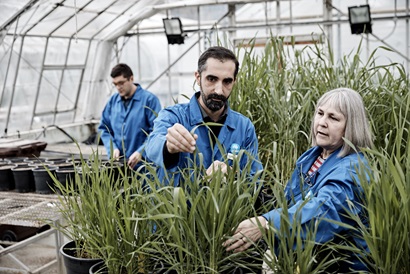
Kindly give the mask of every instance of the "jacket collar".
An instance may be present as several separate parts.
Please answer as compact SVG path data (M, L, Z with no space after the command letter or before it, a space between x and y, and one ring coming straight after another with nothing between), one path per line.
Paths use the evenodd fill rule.
M301 170L303 174L307 173L314 162L317 158L322 152L322 148L318 146L315 146L309 150L299 159L297 163L297 167ZM324 162L322 166L327 165L332 165L340 158L336 155L338 155L341 149L341 147L340 147L331 154Z
M129 100L139 101L141 100L141 96L140 96L142 88L138 83L134 83L137 87L137 88L133 95ZM122 100L121 95L120 97L118 91L117 93L118 97L116 101L119 102Z

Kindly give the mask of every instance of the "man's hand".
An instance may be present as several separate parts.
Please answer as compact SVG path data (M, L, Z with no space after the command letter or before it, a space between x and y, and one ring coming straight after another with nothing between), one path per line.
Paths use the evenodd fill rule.
M141 153L140 153L137 151L135 151L129 158L127 163L129 167L133 169L138 163L139 162L141 161L142 157Z
M175 123L172 127L168 128L166 138L166 144L168 152L172 153L172 154L176 153L183 152L193 153L195 149L196 141L198 137L196 134L192 135L185 127L178 123Z
M229 251L233 250L235 252L240 252L245 250L262 237L261 229L267 227L267 221L263 216L258 216L260 217L247 219L241 222L235 232L233 236L228 240L223 243L223 247L227 247L226 250ZM258 219L260 224L258 226Z
M115 160L119 160L120 156L120 150L118 149L114 149L113 154L113 159Z
M211 174L215 172L219 169L220 169L222 173L227 173L228 166L226 165L227 164L218 160L216 160L210 165L206 171L206 175L208 176L213 175Z

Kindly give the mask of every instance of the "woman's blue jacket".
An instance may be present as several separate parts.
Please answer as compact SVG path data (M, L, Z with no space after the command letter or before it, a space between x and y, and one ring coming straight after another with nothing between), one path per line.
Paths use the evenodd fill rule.
M368 170L368 165L366 160L363 155L354 153L341 158L337 156L341 149L334 152L326 159L321 167L311 176L307 175L310 168L322 151L321 147L313 147L300 156L296 163L296 167L289 182L286 186L285 191L286 197L288 201L288 214L291 228L293 221L297 220L305 228L314 222L318 224L316 239L316 243L324 243L331 240L336 241L338 236L349 237L361 250L367 250L367 243L359 236L354 234L354 232L349 226L357 227L357 225L352 219L348 217L346 211L349 211L356 215L359 214L363 215L363 211L361 198L363 191L358 178L359 170ZM281 223L281 215L282 207L271 211L263 215L276 229L280 229ZM362 263L356 259L355 263L358 269L362 269ZM368 180L368 176L363 177Z

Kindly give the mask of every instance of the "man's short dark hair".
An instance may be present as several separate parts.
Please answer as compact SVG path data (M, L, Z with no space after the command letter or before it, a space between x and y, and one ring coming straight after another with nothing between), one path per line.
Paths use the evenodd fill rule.
M239 70L239 62L236 57L234 53L230 50L224 47L218 46L214 46L216 47L211 47L209 48L204 52L202 54L199 58L198 63L198 68L197 70L200 75L206 68L206 62L209 58L213 58L223 62L227 60L231 60L235 63L235 67L234 78L235 80Z
M127 65L123 63L120 63L118 64L112 68L110 76L113 78L120 76L122 76L127 79L131 79L129 78L134 75L130 67Z

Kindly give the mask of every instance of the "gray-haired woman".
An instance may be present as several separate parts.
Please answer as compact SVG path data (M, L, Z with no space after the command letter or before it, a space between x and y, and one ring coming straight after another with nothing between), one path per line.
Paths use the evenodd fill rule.
M348 226L337 225L339 223L348 224L353 227L357 225L351 218L347 217L346 210L350 208L349 204L355 204L354 213L359 215L363 209L360 205L359 197L362 191L358 177L357 171L360 166L366 165L366 160L359 149L373 146L372 137L362 98L356 91L346 88L339 88L325 93L319 100L314 115L311 130L312 147L300 156L296 163L296 167L285 189L288 206L289 220L299 219L302 225L320 220L316 236L316 242L323 243L336 240L337 235L345 235L350 237L355 245L362 249L367 249L366 242L355 234ZM260 226L267 228L268 224L279 230L281 222L281 208L270 211L261 216L242 221L232 237L224 243L228 251L232 250L236 252L245 250L262 237ZM366 270L367 268L355 254L350 254L348 262L339 264L338 272L346 273L349 269L356 270ZM297 214L297 219L293 217ZM332 220L337 222L326 221Z

